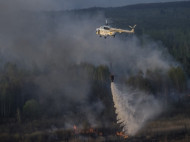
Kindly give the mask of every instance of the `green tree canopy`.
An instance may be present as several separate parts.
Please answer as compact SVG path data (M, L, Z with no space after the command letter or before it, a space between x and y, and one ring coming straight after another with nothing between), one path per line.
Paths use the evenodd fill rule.
M32 117L37 117L39 115L40 109L39 104L36 100L32 99L27 101L26 102L23 108L24 115L27 117L34 118Z

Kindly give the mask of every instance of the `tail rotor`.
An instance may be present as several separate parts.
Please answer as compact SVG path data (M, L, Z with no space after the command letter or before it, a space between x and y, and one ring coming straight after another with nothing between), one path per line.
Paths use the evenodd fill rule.
M133 26L133 27L129 25L129 26L131 29L135 29L136 25Z
M129 25L129 26L131 29L131 31L129 32L134 33L135 31L134 30L136 26L135 24L133 27Z

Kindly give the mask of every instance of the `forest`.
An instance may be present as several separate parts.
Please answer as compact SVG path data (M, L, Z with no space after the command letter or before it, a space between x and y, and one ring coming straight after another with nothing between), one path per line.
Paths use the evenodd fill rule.
M84 128L91 128L95 122L95 127L103 127L107 128L111 125L120 129L116 123L116 116L110 88L110 80L111 70L109 66L105 65L94 65L87 62L83 62L79 64L72 64L66 63L66 67L59 66L55 63L50 62L43 68L35 66L32 68L25 68L13 61L9 61L5 62L1 56L0 75L0 141L33 141L32 138L37 136L33 133L37 131L49 129L49 127L53 127L60 128L64 127L67 123L79 125ZM106 18L110 21L112 26L127 29L129 25L137 24L135 31L135 35L139 38L142 46L147 44L143 37L145 36L162 44L167 51L180 65L170 67L166 72L161 70L146 70L146 72L139 70L138 73L131 75L121 80L125 85L135 89L141 90L146 93L162 100L164 106L170 106L170 113L163 114L165 118L172 116L181 109L179 115L188 117L190 113L188 109L190 100L189 95L190 58L190 2L184 2L159 3L153 4L142 4L113 8L93 8L76 10L49 12L43 12L50 18L48 28L49 32L54 32L54 25L58 20L55 19L61 15L67 15L75 17L79 17L84 14L95 15L102 12ZM58 87L59 82L52 82L51 78L49 79L53 73L58 74L64 74L66 72L73 77L69 83L76 87L76 90L82 90L87 88L81 88L80 84L88 84L88 88L87 97L84 98L85 101L70 101L74 98L69 93L76 95L81 93L76 91L72 88L66 89L69 85L62 89ZM38 139L34 139L34 141L53 141L56 139L47 139L47 135L39 133L42 140ZM118 38L124 39L125 35L121 34ZM53 72L54 68L62 70L57 72ZM66 75L59 79L67 80ZM44 80L44 86L39 83ZM86 108L91 104L91 108ZM72 129L71 125L68 129ZM66 132L60 132L61 134ZM64 59L66 60L67 55ZM88 115L90 111L90 116Z

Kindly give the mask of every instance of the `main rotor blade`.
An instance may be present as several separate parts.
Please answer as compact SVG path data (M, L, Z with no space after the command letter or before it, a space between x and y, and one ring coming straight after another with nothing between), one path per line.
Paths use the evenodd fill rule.
M108 19L106 19L105 23L106 21L106 25L110 25L108 23Z

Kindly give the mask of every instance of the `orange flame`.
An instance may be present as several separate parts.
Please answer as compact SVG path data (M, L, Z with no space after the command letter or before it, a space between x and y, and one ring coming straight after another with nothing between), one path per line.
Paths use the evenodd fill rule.
M116 132L116 135L124 138L125 139L129 138L127 137L129 136L124 133L124 132Z
M73 128L74 133L72 134L95 134L101 136L103 135L103 133L96 130L96 129L91 128L84 130L86 129L81 129L81 130L76 127L78 126L74 125Z
M101 132L99 132L99 136L102 136L104 134Z
M74 124L73 129L75 134L78 134L80 132L77 130L77 126L75 125Z
M94 133L94 129L92 128L90 128L89 131L90 133Z
M77 126L75 124L73 127L74 131L78 130L77 129Z

